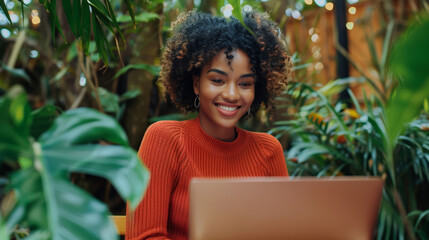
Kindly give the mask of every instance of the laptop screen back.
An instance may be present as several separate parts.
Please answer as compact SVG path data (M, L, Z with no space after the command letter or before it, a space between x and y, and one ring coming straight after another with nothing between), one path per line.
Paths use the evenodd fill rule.
M193 179L190 184L190 211L189 236L191 240L230 239L348 239L372 239L380 205L383 182L378 178L356 177L326 178L299 178L259 177L257 178L206 179Z

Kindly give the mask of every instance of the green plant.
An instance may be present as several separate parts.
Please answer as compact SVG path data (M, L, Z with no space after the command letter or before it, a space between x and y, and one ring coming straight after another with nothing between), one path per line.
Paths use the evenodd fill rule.
M419 22L412 24L409 29L395 45L392 51L392 59L388 68L389 74L399 79L397 87L391 89L392 95L384 101L373 95L368 98L365 94L363 104L359 103L350 90L351 102L335 102L331 96L347 86L350 79L339 79L317 90L312 86L302 83L293 83L285 93L289 98L283 98L289 108L288 112L297 112L284 121L276 122L276 126L270 132L280 137L287 134L293 143L287 154L288 167L292 176L308 175L323 176L350 175L364 175L379 176L385 180L382 202L376 234L377 239L404 239L407 235L409 239L421 238L426 240L429 236L429 212L428 199L419 199L420 192L426 192L429 185L429 119L427 109L422 108L425 101L427 106L429 91L429 74L425 57L429 55L429 48L425 42L428 38L429 21L428 17L422 17ZM346 105L353 105L353 110Z
M50 106L31 112L24 91L19 87L13 87L0 101L0 145L1 185L0 239L9 239L9 236L19 239L29 234L29 239L116 239L117 235L112 220L108 217L109 211L105 205L69 181L70 174L77 172L91 174L105 178L111 182L122 197L130 202L130 207L135 208L141 200L147 185L149 176L148 170L143 166L135 151L128 146L127 136L115 120L93 109L79 108L58 114L55 107Z

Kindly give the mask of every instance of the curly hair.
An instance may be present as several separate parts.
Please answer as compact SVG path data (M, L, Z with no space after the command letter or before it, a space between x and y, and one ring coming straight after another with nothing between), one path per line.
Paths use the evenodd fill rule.
M250 110L251 115L255 114L263 102L267 108L273 108L273 100L285 87L290 77L291 71L291 62L286 50L285 42L282 38L277 24L269 20L268 14L254 11L242 13L245 26L235 18L227 19L200 12L191 11L186 14L179 15L178 19L172 23L172 36L167 43L162 59L162 64L159 81L174 104L179 108L185 111L195 111L193 103L196 96L193 90L193 77L200 75L203 68L219 51L226 49L226 58L233 49L240 49L248 55L256 77L255 90L255 97Z

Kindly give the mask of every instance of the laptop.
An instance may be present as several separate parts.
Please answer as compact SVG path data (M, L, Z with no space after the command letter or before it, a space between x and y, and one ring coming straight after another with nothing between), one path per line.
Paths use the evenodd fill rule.
M343 240L348 239L372 239L379 212L383 185L383 181L379 178L373 177L352 177L318 178L306 177L300 178L278 177L255 177L257 178L191 179L190 189L189 240L233 239L237 240L244 239L248 240L257 239L327 239L332 240L339 239Z

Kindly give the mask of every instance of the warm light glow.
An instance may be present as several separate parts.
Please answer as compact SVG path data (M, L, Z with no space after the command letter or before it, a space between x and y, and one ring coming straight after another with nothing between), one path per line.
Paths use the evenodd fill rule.
M317 62L315 65L316 72L317 71L321 71L323 68L324 67L322 63L321 62Z
M325 6L325 8L329 11L333 10L334 6L335 5L331 2L328 2Z
M354 23L352 22L347 22L346 24L346 28L350 30L352 30L354 26Z
M31 16L36 17L34 16L39 16L39 14L37 10L32 10L31 12Z
M313 27L311 27L308 32L309 34L310 35L311 35L315 32Z
M33 25L37 25L40 24L41 20L41 19L37 16L34 17L33 16L31 20Z
M310 5L313 3L313 0L305 0L305 2L304 0L305 4Z
M313 53L313 58L318 60L319 59L321 58L321 53L318 51L317 51Z
M349 13L353 15L356 13L356 7L350 7L348 10Z

